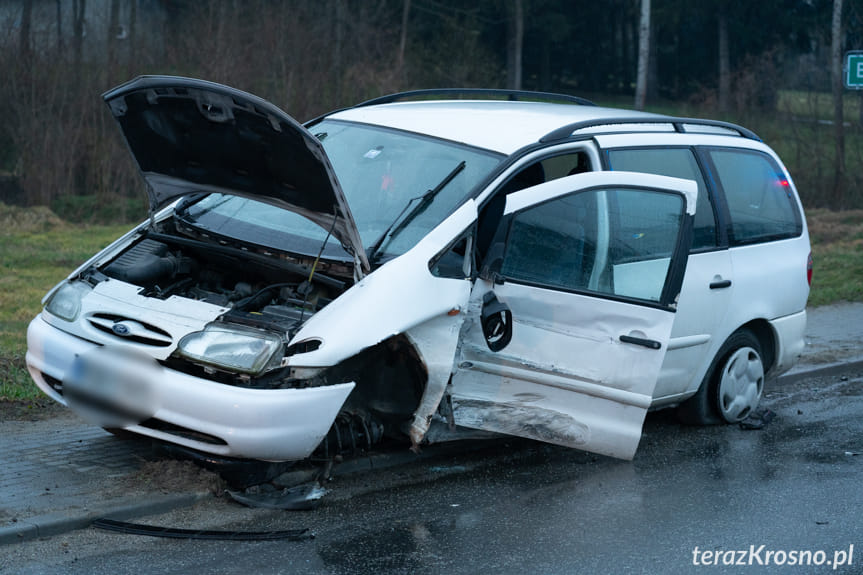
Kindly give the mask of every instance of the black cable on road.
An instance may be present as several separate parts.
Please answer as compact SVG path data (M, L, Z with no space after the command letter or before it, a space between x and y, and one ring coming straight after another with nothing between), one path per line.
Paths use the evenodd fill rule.
M97 518L91 525L96 528L123 533L130 534L170 538L205 540L249 541L286 540L298 541L315 538L308 528L290 530L254 532L180 529L131 523L102 518Z

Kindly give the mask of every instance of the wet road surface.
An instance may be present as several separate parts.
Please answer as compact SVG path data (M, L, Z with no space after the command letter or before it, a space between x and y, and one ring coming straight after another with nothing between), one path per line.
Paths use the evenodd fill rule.
M734 426L703 428L679 426L666 412L650 413L635 461L625 462L526 441L500 442L484 451L336 480L318 510L306 512L247 509L224 499L212 499L188 509L140 521L181 528L257 530L311 528L316 536L312 541L251 543L177 541L88 530L2 549L0 572L19 573L420 573L862 573L863 565L863 376L853 374L796 382L792 386L768 388L763 404L778 415L764 430L746 431ZM723 551L718 565L693 565L717 558L703 552ZM811 564L790 565L791 551ZM753 565L722 565L732 557ZM844 554L845 565L831 565Z

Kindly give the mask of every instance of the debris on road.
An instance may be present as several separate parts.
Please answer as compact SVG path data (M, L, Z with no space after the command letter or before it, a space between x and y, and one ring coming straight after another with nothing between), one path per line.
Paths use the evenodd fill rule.
M759 408L753 412L744 420L739 423L740 428L744 430L757 430L762 429L776 417L776 413L766 408Z
M243 492L230 490L225 490L235 501L251 507L292 510L308 510L316 508L320 500L329 491L315 482L305 484L278 490L267 484L249 488Z
M130 534L169 538L205 540L252 541L277 540L288 540L297 541L315 538L313 534L307 528L290 530L253 532L239 531L199 530L171 528L118 521L105 518L100 518L93 521L92 526L101 529Z

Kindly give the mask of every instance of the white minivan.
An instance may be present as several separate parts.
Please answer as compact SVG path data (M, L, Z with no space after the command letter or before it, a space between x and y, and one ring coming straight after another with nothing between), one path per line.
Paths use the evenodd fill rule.
M740 422L756 409L766 377L789 369L802 351L811 266L808 232L794 184L777 155L752 132L731 124L603 108L570 96L493 90L442 90L401 93L340 110L301 125L278 108L255 96L218 84L187 78L147 76L127 82L104 95L148 186L151 217L75 270L45 297L43 312L29 326L27 365L42 391L110 429L123 429L209 456L283 462L367 450L386 438L413 446L470 436L475 430L520 436L627 459L635 455L646 411L675 405L684 422Z

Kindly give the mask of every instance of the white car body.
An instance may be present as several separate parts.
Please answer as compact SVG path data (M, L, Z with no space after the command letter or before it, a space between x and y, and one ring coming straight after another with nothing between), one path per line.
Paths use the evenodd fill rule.
M328 132L313 134L264 101L222 86L186 79L145 76L105 95L122 128L154 131L126 135L151 188L152 217L81 266L45 297L46 308L29 326L27 364L34 381L48 396L84 411L99 407L96 422L218 456L272 461L303 460L331 439L341 417L354 418L351 441L371 445L383 435L403 434L414 445L469 435L469 429L527 437L627 459L634 457L646 411L691 400L706 404L728 390L720 369L743 353L751 376L719 414L730 421L744 417L758 403L765 369L774 375L791 367L803 348L809 239L793 183L773 150L735 126L570 104L468 100L383 103L343 110L311 123L310 131L329 125ZM617 149L691 149L703 166L728 150L740 150L776 169L792 215L782 237L738 245L726 214L716 216L715 245L689 252L697 201L704 201L705 183L639 171L609 171L608 157ZM412 135L488 154L489 159L463 162L416 204L411 200L369 250L351 213L375 214L346 198L339 185L350 185L351 173L339 172L345 160L323 151L343 127ZM205 245L219 234L192 235L188 207L207 203L205 192L249 198L307 217L338 239L347 252L335 259L304 250L219 241L210 260ZM161 136L178 146L189 139L151 115L162 107L193 101L203 118L195 120L224 136L245 111L264 123L241 130L246 142L264 141L268 169L281 155L318 170L315 181L281 173L282 187L243 167L214 183L199 165L202 149L216 157L223 149L199 146L185 165L153 149ZM556 270L549 282L529 278L550 268L518 254L527 234L556 227L579 251L579 280ZM414 228L450 181L471 176L478 182L401 252L385 253L381 248L398 244L399 221ZM100 380L132 381L145 390L146 403L125 419L103 417L118 401ZM549 167L576 158L583 172L502 191L542 161ZM122 362L98 364L113 346L152 360L145 377L135 379ZM249 277L284 277L292 281L241 287L244 271L229 266L246 251ZM357 166L371 166L393 149L378 145L365 153ZM314 286L319 259L337 276L321 289ZM210 273L219 285L237 282L225 297L203 281ZM234 360L224 341L239 342L248 358ZM710 181L710 199L723 214L720 185ZM569 232L567 205L585 218ZM280 148L283 135L300 135L298 148ZM645 207L625 215L623 198ZM188 287L163 289L158 279L181 282ZM387 166L380 193L388 192L391 172ZM495 168L471 173L478 161ZM110 370L88 375L95 364ZM269 188L261 200L255 186ZM622 245L617 230L629 230Z

